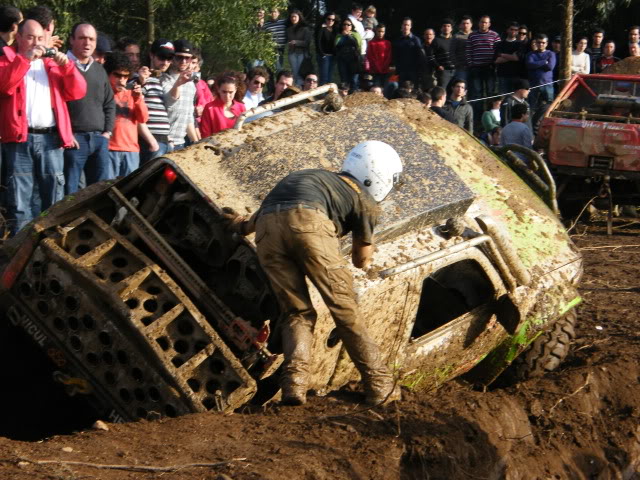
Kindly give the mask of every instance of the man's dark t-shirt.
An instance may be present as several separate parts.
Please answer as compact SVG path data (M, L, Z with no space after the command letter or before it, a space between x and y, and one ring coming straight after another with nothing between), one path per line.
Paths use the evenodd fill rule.
M336 226L338 238L352 231L354 237L368 244L373 243L373 232L378 219L378 206L374 199L357 180L347 174L341 174L319 169L308 169L292 173L280 181L267 196L262 204L261 209L280 204L284 207L299 203L321 209Z

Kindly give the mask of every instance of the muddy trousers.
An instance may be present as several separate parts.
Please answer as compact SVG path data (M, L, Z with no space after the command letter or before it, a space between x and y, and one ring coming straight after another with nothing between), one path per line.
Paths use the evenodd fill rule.
M256 226L256 241L259 260L268 276L285 316L282 328L284 359L281 386L285 392L305 393L308 387L314 328L317 315L312 305L305 277L309 279L319 291L335 322L338 335L362 377L367 393L376 394L389 392L393 385L393 379L383 362L378 347L368 335L360 316L353 289L353 279L346 262L340 253L340 245L333 222L322 211L298 206L292 209L265 214L258 219Z

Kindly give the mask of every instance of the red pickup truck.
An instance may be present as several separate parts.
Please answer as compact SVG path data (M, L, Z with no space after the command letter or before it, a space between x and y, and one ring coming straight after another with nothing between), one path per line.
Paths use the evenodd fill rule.
M587 201L595 197L606 199L609 206L616 204L629 205L640 205L640 76L632 75L599 74L595 75L574 75L552 104L543 120L536 139L536 147L544 149L551 169L557 178L559 202L565 213L578 213Z

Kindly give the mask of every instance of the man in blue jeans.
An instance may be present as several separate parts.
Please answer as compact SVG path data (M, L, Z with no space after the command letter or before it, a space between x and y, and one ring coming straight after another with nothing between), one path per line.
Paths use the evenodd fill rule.
M114 178L109 158L108 145L113 129L115 118L115 105L113 93L108 77L102 65L94 60L92 56L96 48L97 36L96 29L89 23L78 23L72 29L70 38L71 50L67 53L87 82L87 93L85 97L68 103L70 116L75 139L74 148L65 150L65 164L64 171L66 179L65 194L74 193L80 188L79 184L83 170L86 177L86 185L109 179Z
M63 197L64 178L63 169L63 147L70 147L74 142L66 102L84 97L86 90L85 80L65 54L58 52L46 56L45 32L36 20L27 20L20 24L14 47L3 47L4 55L0 57L0 131L6 163L7 185L6 201L10 233L14 234L34 217L32 202L36 185L40 197L35 214L46 209Z
M553 71L557 61L555 52L547 50L548 38L546 34L542 33L536 35L533 50L526 55L526 63L531 91L529 97L529 102L533 113L546 103L550 103L554 97L553 85L551 83L553 80Z

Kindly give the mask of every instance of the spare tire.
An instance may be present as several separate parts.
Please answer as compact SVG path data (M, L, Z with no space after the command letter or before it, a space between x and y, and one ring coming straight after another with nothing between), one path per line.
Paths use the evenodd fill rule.
M510 376L518 382L529 378L538 377L557 368L569 353L571 343L575 338L575 327L577 320L577 311L573 308L563 317L555 322L552 329L543 333L533 342L529 348L514 360L509 370Z

